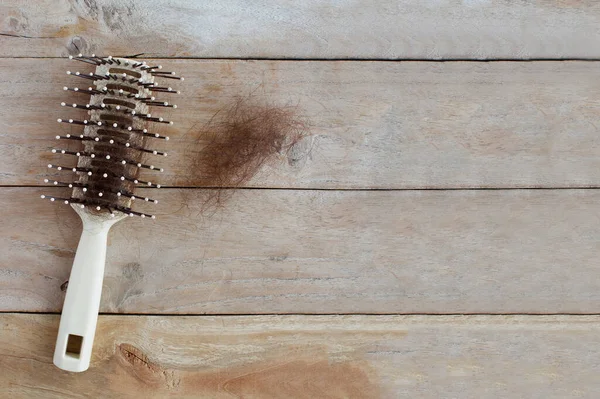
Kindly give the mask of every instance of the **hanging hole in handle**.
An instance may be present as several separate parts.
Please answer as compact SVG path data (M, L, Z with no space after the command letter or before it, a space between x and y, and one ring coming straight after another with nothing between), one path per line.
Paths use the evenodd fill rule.
M83 337L78 335L73 335L69 334L67 342L66 355L68 355L76 358L79 359L81 352Z

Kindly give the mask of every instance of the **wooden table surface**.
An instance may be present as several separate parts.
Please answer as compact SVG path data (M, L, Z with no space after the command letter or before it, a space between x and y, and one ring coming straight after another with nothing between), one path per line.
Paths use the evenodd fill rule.
M599 398L600 386L600 115L600 3L590 0L496 2L481 0L222 1L218 2L83 0L8 1L0 3L0 204L4 214L0 249L0 398ZM44 184L54 136L63 132L54 120L70 114L58 103L76 98L61 90L73 81L63 72L74 67L63 57L81 52L155 59L186 77L174 119L162 190L146 191L160 199L156 222L138 219L117 224L111 232L99 322L91 368L86 373L70 374L51 365L63 294L82 225L72 209L39 200L39 194L61 190ZM198 138L193 132L237 95L251 93L270 102L297 105L310 122L310 135L234 193L224 208L208 216L201 211L206 189L188 173L186 150Z

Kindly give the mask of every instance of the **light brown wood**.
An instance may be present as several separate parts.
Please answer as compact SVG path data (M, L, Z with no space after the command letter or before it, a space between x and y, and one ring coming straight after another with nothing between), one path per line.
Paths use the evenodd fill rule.
M0 57L48 57L79 53L128 54L144 53L148 56L207 57L431 59L457 59L599 58L600 54L600 33L597 28L600 17L600 7L595 0L571 0L500 2L482 0L452 1L393 0L325 2L317 0L304 1L248 2L240 0L216 3L208 2L154 0L150 1L88 0L75 2L64 0L45 0L36 2L17 1L3 2L0 13L3 17L0 26Z
M162 184L194 186L196 182L189 176L190 160L186 151L197 139L195 132L236 95L254 93L259 99L281 104L298 105L312 125L312 137L299 143L288 157L281 156L279 165L266 170L248 184L255 187L354 188L559 187L599 186L600 138L597 121L600 107L600 89L596 64L587 62L480 63L306 62L261 62L172 60L162 63L186 76L183 95L176 101L181 108L165 114L178 123L163 131L174 138L166 144L171 156L159 161L166 169ZM1 135L0 183L13 185L38 184L49 175L45 165L58 158L48 151L57 144L54 135L80 131L55 122L56 118L82 116L81 111L60 107L59 102L80 102L83 96L62 91L62 86L78 84L80 79L66 76L65 69L85 70L87 66L63 60L0 59L0 107L3 111Z
M86 373L67 373L52 366L53 340L58 328L58 315L0 315L3 331L0 335L0 396L14 398L87 398L359 398L372 399L405 397L436 398L445 397L464 398L531 397L558 398L593 398L600 388L600 351L600 318L596 316L577 317L461 316L426 317L420 316L333 316L181 317L100 316L91 367Z
M222 211L203 216L199 213L204 198L201 190L151 190L160 201L155 207L158 220L129 219L116 225L111 231L101 312L164 314L378 313L596 313L600 306L600 281L596 278L600 240L600 190L350 191L244 190L237 193ZM4 213L0 251L3 255L0 285L1 311L60 311L63 299L62 284L67 280L80 231L80 221L69 206L40 200L39 195L60 192L49 188L5 188L0 191L0 205Z

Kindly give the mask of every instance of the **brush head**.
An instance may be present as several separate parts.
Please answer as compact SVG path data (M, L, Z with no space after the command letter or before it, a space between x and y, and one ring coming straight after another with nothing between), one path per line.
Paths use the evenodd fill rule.
M69 104L62 102L61 106L87 110L87 117L79 119L58 119L58 123L83 126L83 131L76 134L57 135L56 139L65 144L53 149L51 152L77 158L76 166L62 166L70 163L62 160L54 164L49 164L48 168L73 172L74 178L67 182L45 180L46 183L73 188L69 199L41 195L45 198L79 207L87 212L114 217L119 213L131 216L154 217L150 214L132 210L133 201L155 203L159 201L134 194L137 187L161 188L159 183L138 178L142 169L160 172L164 170L156 165L167 153L158 147L170 138L155 132L158 127L172 122L151 114L152 107L173 108L178 106L155 97L180 93L170 87L159 85L154 79L161 78L184 80L171 72L163 72L161 66L150 66L143 62L121 58L86 56L81 55L69 58L97 66L94 72L86 73L67 71L67 74L89 81L85 87L64 87L64 90L83 94L81 102Z

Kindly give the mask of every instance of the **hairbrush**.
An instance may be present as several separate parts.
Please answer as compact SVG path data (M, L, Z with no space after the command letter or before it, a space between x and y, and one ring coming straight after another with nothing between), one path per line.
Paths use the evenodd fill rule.
M49 168L73 174L72 181L67 182L43 180L47 183L70 188L72 193L66 198L42 195L45 199L70 205L82 219L83 229L74 260L61 316L53 361L56 366L64 370L77 372L84 371L89 367L100 302L105 263L108 232L112 225L127 217L155 218L151 214L131 209L134 202L154 203L158 201L135 194L137 187L161 187L154 182L142 180L138 177L143 170L162 172L162 168L154 165L154 159L166 156L166 152L154 148L170 138L155 132L162 124L173 124L163 118L153 116L149 111L151 107L176 108L174 104L154 97L179 93L170 87L162 86L155 82L155 78L162 78L184 80L171 72L163 72L161 66L151 66L135 59L89 56L80 55L68 58L96 66L92 73L66 72L91 84L88 88L64 87L64 90L84 94L84 102L60 105L88 111L85 119L58 119L59 123L71 125L71 133L77 125L83 126L83 132L55 136L62 143L61 148L52 149L53 153L65 155L58 164L48 164Z

